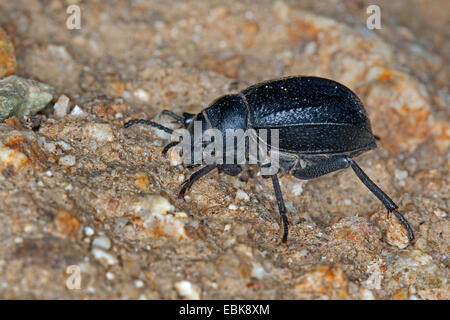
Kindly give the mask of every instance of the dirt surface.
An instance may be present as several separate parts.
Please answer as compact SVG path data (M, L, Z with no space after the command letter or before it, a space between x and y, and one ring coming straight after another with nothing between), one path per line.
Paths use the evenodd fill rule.
M52 102L36 116L23 119L11 118L0 124L0 298L87 299L110 298L145 299L449 299L449 135L449 1L370 1L380 6L382 30L366 29L367 1L227 1L116 1L0 1L1 44L7 34L14 47L16 62L5 54L5 72L40 81L55 87L56 93ZM171 127L170 119L160 115L161 110L198 112L219 96L260 81L290 75L313 75L336 79L356 92L365 105L380 147L357 158L359 164L373 180L395 200L415 231L416 241L408 245L402 227L349 169L306 182L287 176L280 178L290 221L290 235L287 245L281 245L278 209L270 181L260 178L257 168L248 167L238 178L212 173L195 184L184 200L177 197L181 184L194 170L175 164L160 154L169 137L143 125L125 129L122 123L133 118L156 119ZM81 6L81 30L66 29L66 9L71 3ZM79 269L81 277L79 290L74 277Z

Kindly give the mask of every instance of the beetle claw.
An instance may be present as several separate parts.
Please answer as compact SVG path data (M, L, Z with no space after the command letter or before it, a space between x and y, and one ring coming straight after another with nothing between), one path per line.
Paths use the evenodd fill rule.
M400 221L403 226L406 230L408 234L409 241L412 242L416 239L415 238L412 228L406 219L401 213L396 210L391 210Z
M181 185L182 187L178 195L178 198L185 200L184 197L187 190L188 192L189 186L187 184L188 180L184 181Z

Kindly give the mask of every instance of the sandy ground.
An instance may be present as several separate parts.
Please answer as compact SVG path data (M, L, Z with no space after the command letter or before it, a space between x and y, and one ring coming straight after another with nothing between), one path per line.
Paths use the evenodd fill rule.
M11 67L17 75L47 83L55 88L54 100L35 117L0 122L0 298L119 299L448 299L450 227L448 215L449 199L449 16L449 1L372 1L380 5L382 30L366 29L367 1L228 1L114 1L0 1L0 24L14 46L17 65ZM260 178L257 168L248 167L238 178L212 173L194 185L185 200L176 198L181 184L194 170L175 164L160 154L169 137L142 125L124 130L123 123L131 118L154 118L171 127L170 120L159 113L163 110L198 112L219 96L260 81L290 75L314 75L335 79L355 91L365 104L375 134L381 138L377 149L362 155L356 160L372 179L396 201L416 233L416 241L409 246L400 225L348 169L308 182L285 176L280 178L291 224L288 245L281 245L278 210L270 181ZM81 6L81 30L66 29L66 9L71 3ZM70 114L56 114L54 104L62 94L70 98Z

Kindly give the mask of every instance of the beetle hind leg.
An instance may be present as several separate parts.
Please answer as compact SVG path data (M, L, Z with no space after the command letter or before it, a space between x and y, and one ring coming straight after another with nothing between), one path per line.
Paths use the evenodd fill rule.
M406 219L401 213L397 211L398 207L362 170L355 161L344 156L339 156L337 157L332 157L315 163L305 168L301 168L294 170L293 175L300 179L306 180L316 178L335 171L351 167L357 176L363 183L382 203L388 211L390 213L394 213L407 231L409 240L412 242L414 239L414 234L412 228Z
M348 159L350 165L355 173L358 177L369 190L381 201L388 211L394 213L399 220L407 231L409 240L412 242L414 239L414 234L412 228L405 217L401 213L397 211L398 207L375 183L371 180L357 164L354 160Z

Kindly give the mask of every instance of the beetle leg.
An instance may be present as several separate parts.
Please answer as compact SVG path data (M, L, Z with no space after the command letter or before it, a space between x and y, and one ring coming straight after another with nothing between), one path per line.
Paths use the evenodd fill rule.
M174 119L175 119L175 121L181 124L185 123L184 122L184 117L181 116L169 110L163 110L161 113L161 114L169 116Z
M202 165L198 164L188 164L184 166L187 168L190 169L196 168Z
M171 111L166 109L161 112L162 114L167 115L173 118L177 122L186 126L189 124L196 115L197 114L195 114L184 112L182 116L178 115Z
M277 175L273 175L271 176L272 180L274 189L278 204L280 214L283 226L283 232L282 243L286 243L287 242L288 232L288 227L289 223L286 214L286 209L281 190L279 182L278 177Z
M293 173L294 176L299 179L306 180L313 179L327 174L341 169L348 168L350 164L348 159L344 156L340 156L338 157L334 157L328 158L312 164L304 168L296 169Z
M414 240L414 236L412 228L406 219L401 213L396 210L399 207L369 178L357 164L354 160L348 159L349 162L353 170L358 177L366 186L383 204L389 212L393 212L403 225L407 231L410 242Z
M169 143L164 147L163 151L162 149L162 154L165 155L166 155L169 150L170 149L175 146L179 144L181 142L179 141L173 141Z
M199 170L195 172L184 182L183 181L182 187L179 193L179 198L184 198L185 193L186 193L193 184L203 176L207 174L211 171L217 168L217 164L209 164Z

